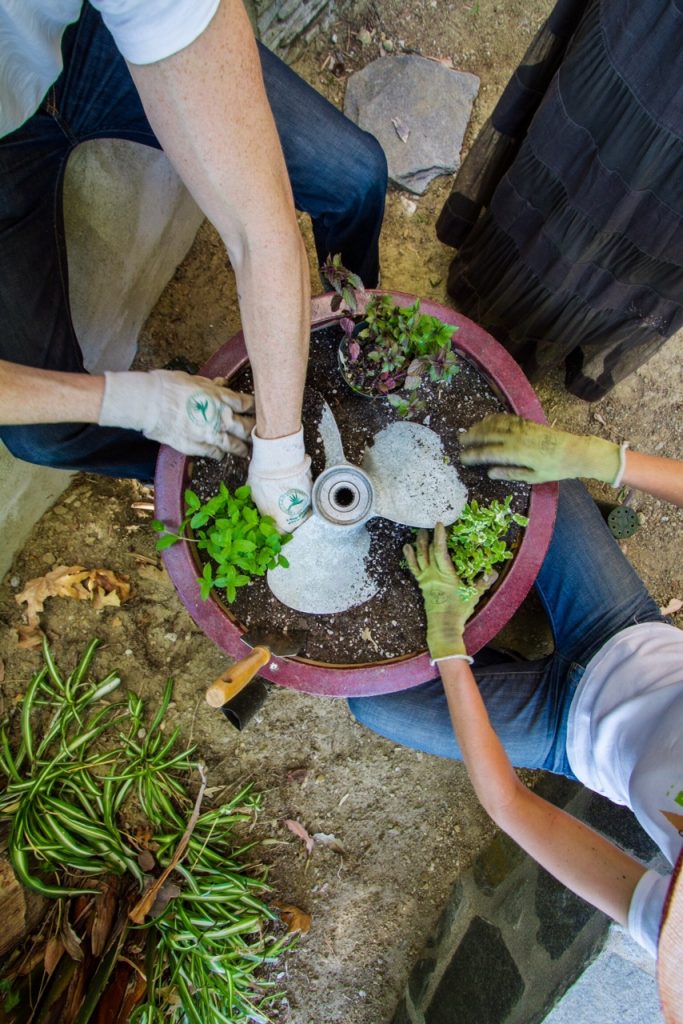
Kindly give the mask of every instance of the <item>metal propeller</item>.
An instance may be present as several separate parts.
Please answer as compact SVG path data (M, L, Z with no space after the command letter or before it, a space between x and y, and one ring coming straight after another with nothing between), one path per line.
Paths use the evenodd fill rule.
M365 525L372 517L381 517L407 526L432 529L439 520L448 525L455 521L467 501L467 492L455 469L449 465L440 438L429 427L405 421L391 423L377 434L371 447L367 448L359 466L352 465L345 458L340 434L330 406L324 402L319 428L325 451L325 468L313 484L311 517L295 532L285 551L290 567L270 570L267 577L271 592L286 606L305 613L331 614L361 604L373 596L379 587L366 570L365 561L370 549L370 536Z

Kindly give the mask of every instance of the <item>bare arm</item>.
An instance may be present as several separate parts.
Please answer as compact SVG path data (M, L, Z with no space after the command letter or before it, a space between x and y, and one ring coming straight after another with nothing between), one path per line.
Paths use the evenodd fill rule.
M630 487L639 489L659 498L683 507L683 461L649 455L627 449L625 467L622 483Z
M267 101L254 36L241 0L223 0L211 23L193 43L176 54L154 64L129 67L149 119L162 146L201 208L222 236L235 272L243 327L255 379L257 432L263 438L287 435L299 430L307 356L310 320L309 274L304 246L298 228L289 181L274 121Z
M104 377L38 369L0 360L0 421L4 424L27 424L69 422L98 422L104 390Z
M438 663L448 702L451 718L469 775L478 798L496 823L539 863L563 884L620 923L625 925L632 895L636 885L646 869L632 857L579 821L527 789L518 779L504 749L492 727L469 664L461 660L446 660Z

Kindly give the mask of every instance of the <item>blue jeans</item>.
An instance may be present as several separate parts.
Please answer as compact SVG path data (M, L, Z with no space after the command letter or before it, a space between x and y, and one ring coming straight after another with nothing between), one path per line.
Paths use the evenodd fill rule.
M551 625L555 644L554 654L536 661L518 661L486 648L475 657L473 671L494 728L515 766L544 769L574 778L566 754L567 719L572 698L589 660L609 638L629 626L643 621L664 621L657 605L611 535L597 507L579 481L562 482L557 517L552 540L535 585ZM462 759L450 721L445 695L439 678L412 689L393 694L348 700L350 709L358 721L391 740L422 751L454 759Z
M83 358L71 321L62 202L63 179L68 158L79 143L97 138L121 138L159 148L125 63L98 14L86 2L80 20L66 31L63 42L64 70L35 115L0 143L0 358L16 363L50 369L84 373ZM345 265L357 272L368 286L375 286L378 276L378 246L387 182L385 153L373 137L359 129L270 52L260 46L264 80L276 122L298 208L310 214L320 263L331 253L339 252ZM24 426L0 426L0 439L20 459L54 467L91 471L114 476L152 479L158 446L135 432L84 424L59 423Z

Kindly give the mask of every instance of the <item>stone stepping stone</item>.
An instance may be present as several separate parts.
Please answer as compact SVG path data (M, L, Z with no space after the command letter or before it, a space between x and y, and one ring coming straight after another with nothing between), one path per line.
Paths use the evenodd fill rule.
M400 188L421 196L435 177L451 174L459 168L461 145L479 87L479 78L473 74L450 69L440 62L413 55L399 55L391 57L381 57L350 76L347 85L343 112L363 129L374 135L382 146L387 157L390 181Z

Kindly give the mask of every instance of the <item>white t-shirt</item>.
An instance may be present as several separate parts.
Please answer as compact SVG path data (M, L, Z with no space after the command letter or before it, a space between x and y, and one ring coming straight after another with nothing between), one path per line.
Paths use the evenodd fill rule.
M683 845L683 631L664 623L651 622L629 627L609 640L590 661L574 697L569 713L567 749L570 764L577 777L588 787L615 802L630 807L641 824L673 866ZM629 913L629 930L639 942L655 953L662 908L669 878L648 871L636 888Z
M55 82L62 70L61 42L65 27L79 19L83 0L3 0L0 4L0 138L20 127L39 107L51 85ZM172 55L193 42L208 26L221 0L91 0L93 6L99 10L121 53L132 64L149 64Z

